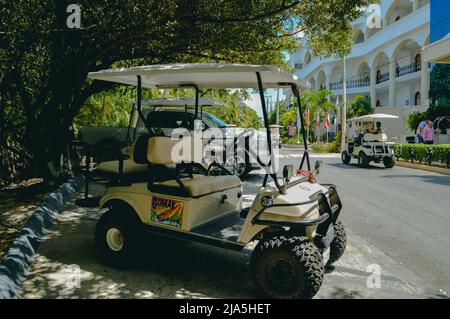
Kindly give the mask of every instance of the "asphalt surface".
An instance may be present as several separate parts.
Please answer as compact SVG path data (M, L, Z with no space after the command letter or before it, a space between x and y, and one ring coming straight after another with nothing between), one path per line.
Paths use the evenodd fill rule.
M374 248L378 249L407 269L428 282L437 289L448 294L450 289L450 176L396 166L392 169L385 169L382 164L372 164L369 169L359 169L354 158L349 165L345 165L337 158L322 158L323 163L320 178L320 182L336 184L344 206L342 217L348 227L352 232L365 240ZM283 158L280 163L297 163L302 151L282 151Z
M326 274L321 289L315 298L446 298L450 285L450 252L449 247L450 213L450 177L399 167L387 170L377 166L364 170L353 165L344 166L339 159L326 156L322 167L320 181L337 185L344 207L342 218L347 227L348 235L348 244L345 254L336 264L335 270ZM251 281L248 260L253 248L249 246L243 254L193 243L182 245L174 245L161 240L143 243L142 257L131 269L119 270L107 267L101 264L95 251L93 236L96 222L101 214L99 210L76 207L73 202L67 205L57 224L39 249L20 294L20 298L255 298L262 297ZM262 175L253 172L244 186L244 205L250 205L262 181ZM298 150L286 150L281 152L281 164L292 163L298 165L301 155ZM104 190L99 186L94 186L94 192L100 193ZM379 271L380 277L375 276Z

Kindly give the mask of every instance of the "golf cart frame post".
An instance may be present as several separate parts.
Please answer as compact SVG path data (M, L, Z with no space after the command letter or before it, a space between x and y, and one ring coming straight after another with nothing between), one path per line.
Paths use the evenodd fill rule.
M266 105L264 95L264 88L262 78L260 72L255 72L257 80L263 115L263 120L265 125L268 148L270 160L266 165L273 165L273 156L271 135ZM297 85L293 83L277 83L281 86L289 86L297 100L300 117L301 117L302 133L304 141L304 145L305 149L299 169L302 169L306 159L308 170L311 170L308 148L306 137L306 130L305 130L303 114L301 104L301 96ZM137 107L139 116L149 131L150 129L147 125L142 109L142 79L141 75L137 75ZM263 182L263 188L267 185L269 174L280 193L284 193L284 190L279 183L276 172L270 174L266 173ZM193 87L195 90L195 117L198 117L199 99L199 95L200 91L198 86L194 84L185 84L180 87ZM259 156L257 156L257 161L263 166L267 166L259 160Z

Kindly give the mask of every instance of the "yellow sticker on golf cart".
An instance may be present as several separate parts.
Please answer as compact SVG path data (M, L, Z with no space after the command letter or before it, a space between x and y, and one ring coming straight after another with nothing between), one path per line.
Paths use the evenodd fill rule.
M182 221L184 204L182 201L178 201L154 196L152 197L151 212L151 221L160 223L181 228L182 226Z

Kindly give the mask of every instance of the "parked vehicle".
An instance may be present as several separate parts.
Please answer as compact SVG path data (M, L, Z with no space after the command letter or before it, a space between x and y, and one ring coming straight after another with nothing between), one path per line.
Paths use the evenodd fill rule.
M219 107L226 107L221 103L211 98L198 98L199 110L197 116L193 109L195 102L195 98L162 98L142 101L142 114L149 127L161 129L166 136L171 136L174 129L181 128L186 128L190 131L194 130L194 120L201 121L202 131L213 128L221 129L226 138L225 143L229 150L233 148L229 144L235 143L235 139L244 139L257 133L254 129L239 128L225 123L213 115L204 111L204 108ZM139 116L136 108L133 102L129 125L127 128L119 127L106 127L86 126L80 127L80 139L89 145L94 145L96 150L94 156L99 165L99 169L112 172L112 167L117 172L118 163L110 160L117 160L117 149L131 144L142 134L148 132L143 120ZM236 154L227 154L223 151L225 167L241 178L245 178L251 170L259 168L257 164L244 159L238 159L233 156ZM249 147L255 147L256 140L249 138L240 145L246 146L247 153ZM203 139L205 144L209 143L209 139Z
M394 153L391 147L395 142L389 142L386 133L382 130L380 121L388 119L398 119L398 116L378 113L358 117L348 120L348 125L345 148L341 155L342 162L345 164L349 164L352 158L356 158L360 167L365 168L369 167L369 163L372 162L378 163L383 162L386 168L391 168L395 166L395 158Z
M342 206L335 186L316 183L315 176L319 170L318 164L311 172L307 144L302 162L307 164L308 171L302 170L302 164L296 173L291 165L283 167L283 180L279 181L274 165L270 130L263 88L278 87L290 87L301 109L299 87L302 83L294 76L271 66L224 64L181 64L177 65L157 65L100 71L89 74L89 78L137 86L137 109L150 134L140 135L132 146L131 159L138 164L147 165L147 180L143 182L111 185L99 202L99 208L108 208L98 222L95 233L97 249L103 261L110 265L121 267L133 265L144 254L152 256L152 244L162 245L167 240L175 238L240 251L251 241L259 240L250 260L250 270L256 285L270 297L283 298L313 298L322 284L324 273L323 252L329 251L328 265L341 258L345 248L346 238L344 226L339 218ZM268 148L267 152L272 161L264 166L266 173L262 188L258 191L251 207L242 208L242 185L240 179L232 175L222 166L214 162L207 168L193 161L192 152L183 152L174 157L173 149L182 141L183 145L191 145L192 138L188 137L175 141L159 130L154 130L148 125L142 112L141 99L142 88L167 87L172 88L187 87L187 82L197 93L204 88L257 88L260 93ZM223 169L224 175L214 176L210 175L212 167ZM161 236L157 238L145 236L147 232ZM165 258L159 254L153 258ZM199 105L194 107L197 114Z

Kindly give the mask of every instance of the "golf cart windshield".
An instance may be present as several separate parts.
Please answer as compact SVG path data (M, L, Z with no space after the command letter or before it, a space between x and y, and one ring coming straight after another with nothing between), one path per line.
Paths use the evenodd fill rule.
M228 126L229 125L219 119L213 115L209 113L205 112L204 111L203 116L208 119L207 120L216 127L219 128L227 128Z

